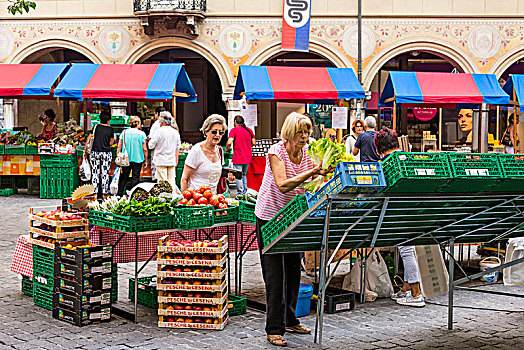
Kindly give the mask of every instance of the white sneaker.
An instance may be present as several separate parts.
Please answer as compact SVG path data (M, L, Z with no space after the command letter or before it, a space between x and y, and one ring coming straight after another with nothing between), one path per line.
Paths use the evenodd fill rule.
M412 297L411 293L404 298L403 298L396 300L398 304L406 306L419 307L424 307L425 305L424 296L423 298L422 294L416 297Z
M411 295L411 291L403 292L400 289L400 291L391 295L391 299L395 300L395 301L400 299L405 298L409 295Z

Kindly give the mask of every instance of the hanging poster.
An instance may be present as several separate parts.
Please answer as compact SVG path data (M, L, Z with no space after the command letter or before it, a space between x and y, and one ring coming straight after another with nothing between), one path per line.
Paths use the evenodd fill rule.
M333 107L332 110L332 127L335 129L347 129L348 119L348 111L347 107Z
M287 51L294 51L309 52L309 47L310 16L311 14L311 0L284 0L284 9L282 27L282 38L281 49Z
M255 104L246 104L241 107L242 116L244 120L246 126L251 127L258 126L257 119L258 106Z
M325 129L326 128L331 128L332 126L331 113L332 105L316 104L307 104L307 113L313 117L317 126L323 125Z

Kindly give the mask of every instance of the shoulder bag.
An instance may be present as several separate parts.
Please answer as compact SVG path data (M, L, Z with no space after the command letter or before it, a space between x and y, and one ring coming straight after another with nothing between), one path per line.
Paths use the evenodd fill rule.
M96 128L98 124L93 128L93 132L92 135L87 141L85 147L85 152L88 157L91 154L94 141Z
M125 132L123 132L122 134L123 142L122 140L123 146L123 152L118 153L116 158L115 161L116 165L120 166L121 167L128 167L130 164L129 158L126 147L125 140Z
M512 141L507 128L503 135L503 136L500 142L502 145L510 147L513 147Z
M227 191L228 187L227 186L227 182L226 178L227 177L221 176L218 183L217 188L217 194L221 194ZM224 163L224 158L223 151L221 146L218 146L220 155L221 163Z

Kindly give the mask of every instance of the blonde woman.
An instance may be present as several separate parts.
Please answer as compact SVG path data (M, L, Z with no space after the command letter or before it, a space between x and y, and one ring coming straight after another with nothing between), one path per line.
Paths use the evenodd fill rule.
M147 166L148 149L147 148L147 138L144 132L140 130L141 122L140 118L136 116L132 116L130 119L130 128L124 131L121 136L118 143L117 152L120 153L123 149L129 156L130 165L126 167L121 167L122 171L120 175L117 196L123 196L127 183L129 183L131 189L139 183L142 166ZM129 178L131 171L132 173L131 181Z

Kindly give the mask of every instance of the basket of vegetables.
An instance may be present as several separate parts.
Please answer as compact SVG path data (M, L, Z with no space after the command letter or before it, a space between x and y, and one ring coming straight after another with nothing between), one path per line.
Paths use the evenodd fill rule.
M256 218L254 212L258 194L258 192L252 189L248 189L245 194L235 196L235 199L239 201L239 207L238 220L242 222L247 222L256 223Z

